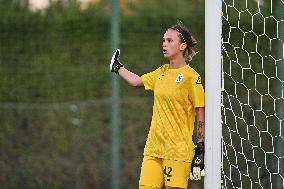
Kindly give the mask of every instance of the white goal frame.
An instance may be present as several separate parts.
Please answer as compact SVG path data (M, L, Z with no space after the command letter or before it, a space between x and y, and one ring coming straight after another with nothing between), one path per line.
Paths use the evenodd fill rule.
M221 142L222 133L221 114L221 45L222 23L221 17L222 9L222 0L205 0L205 100L206 102L205 111L205 171L206 173L204 183L204 189L216 189L221 188L221 159L222 155Z

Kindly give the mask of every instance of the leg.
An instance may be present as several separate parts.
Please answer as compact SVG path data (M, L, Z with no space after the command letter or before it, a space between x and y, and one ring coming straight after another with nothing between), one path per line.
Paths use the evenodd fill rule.
M191 165L190 162L179 161L171 160L163 160L164 173L164 177L166 189L186 189L188 185L189 172L190 166Z
M144 156L142 164L140 177L139 184L139 189L160 189L163 183L163 175L162 160L159 158L148 156Z

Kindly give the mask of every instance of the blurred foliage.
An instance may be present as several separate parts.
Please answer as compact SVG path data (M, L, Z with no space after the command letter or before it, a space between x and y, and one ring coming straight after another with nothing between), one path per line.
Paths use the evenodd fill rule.
M42 12L30 12L25 1L8 1L0 0L0 127L0 188L96 188L109 189L111 176L110 159L111 138L110 117L111 113L109 60L110 56L110 31L109 2L103 0L83 10L74 0L70 0L68 5L58 1ZM284 165L283 152L267 153L283 142L283 132L279 134L278 128L273 126L278 124L282 115L276 109L284 104L276 88L283 83L283 77L275 67L284 63L279 57L284 57L276 51L283 42L281 35L277 35L276 20L282 20L276 13L277 4L265 1L263 6L257 6L256 1L239 1L223 0L223 68L224 72L223 115L223 171L224 187L267 188L281 178L279 174L275 174L278 168ZM127 68L141 75L154 69L165 62L161 53L162 37L165 30L176 23L177 19L182 20L197 37L199 54L189 63L204 77L204 0L181 0L177 1L167 0L137 0L127 4L128 1L122 1L121 36L120 35L121 60ZM122 122L121 139L121 180L122 188L129 189L137 188L139 177L143 150L152 115L152 94L141 89L132 89L122 80L121 85L121 118ZM191 188L197 183L191 182ZM284 176L282 168L279 173ZM278 26L284 26L279 21Z
M73 0L67 5L60 2L54 3L47 9L41 12L31 12L23 1L8 1L0 0L0 124L1 128L0 137L0 188L94 188L109 189L111 176L110 159L111 138L110 117L111 113L109 60L111 55L109 38L110 21L107 0L83 10ZM179 19L189 26L199 42L198 48L199 53L190 64L204 77L204 2L200 0L191 1L183 0L178 1L166 0L144 0L129 5L127 15L122 12L121 25L121 60L127 68L139 74L147 73L165 62L161 52L162 38L164 31ZM152 109L152 94L144 91L131 89L125 82L121 82L121 117L122 121L121 142L121 180L122 188L129 189L137 188L144 145L150 124Z

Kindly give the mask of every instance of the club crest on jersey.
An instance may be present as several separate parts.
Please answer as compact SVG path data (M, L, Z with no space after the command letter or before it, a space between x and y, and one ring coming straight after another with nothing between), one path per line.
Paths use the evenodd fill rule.
M183 78L183 74L179 74L176 78L176 83L180 83L181 82Z

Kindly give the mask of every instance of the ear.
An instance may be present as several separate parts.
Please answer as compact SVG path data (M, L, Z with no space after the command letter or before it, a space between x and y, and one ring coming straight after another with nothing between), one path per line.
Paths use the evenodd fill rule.
M187 48L187 44L185 43L181 43L180 46L180 50L183 51Z

